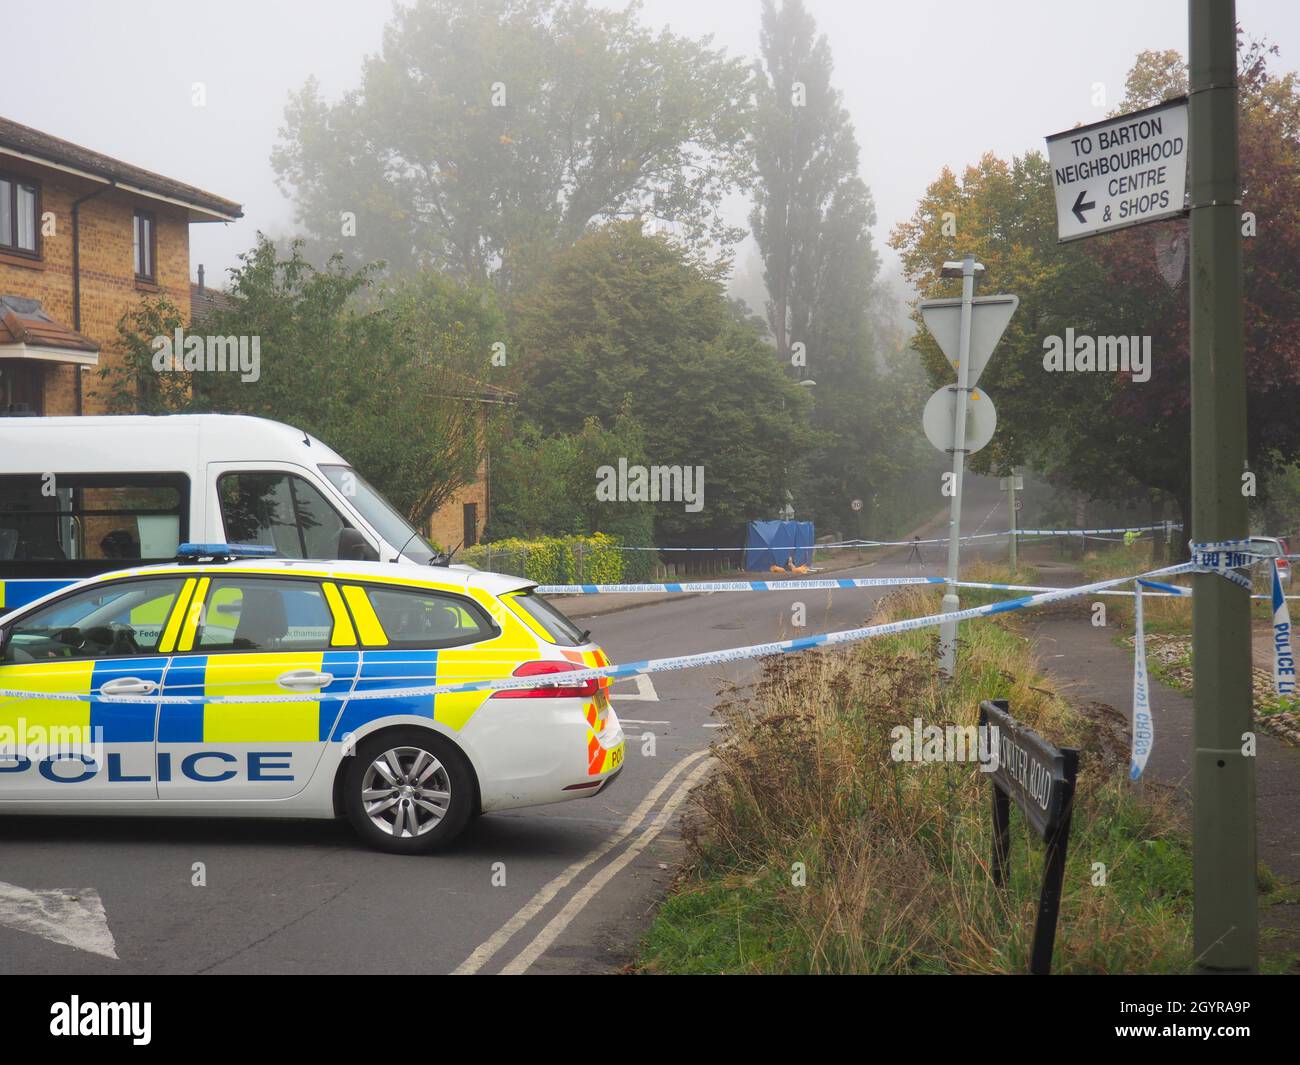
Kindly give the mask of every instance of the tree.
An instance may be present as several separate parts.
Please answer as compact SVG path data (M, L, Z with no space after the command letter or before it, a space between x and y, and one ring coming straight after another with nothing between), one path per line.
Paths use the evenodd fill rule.
M429 273L382 290L374 284L371 269L349 270L336 258L322 271L308 264L296 243L287 258L279 258L271 242L263 236L233 272L229 310L217 314L204 331L217 337L246 338L259 354L256 376L249 381L237 372L206 369L160 374L153 365L154 337L170 337L179 320L164 308L150 308L123 322L128 358L103 372L107 391L121 409L142 409L152 412L213 412L250 414L284 421L313 434L343 455L415 524L422 524L445 500L474 477L483 442L472 392L488 371L492 343L505 333L490 293ZM132 406L134 396L148 401Z
M947 170L930 186L912 219L896 228L891 242L902 254L906 274L924 296L946 294L937 270L944 259L972 252L985 264L993 286L1020 295L1022 304L981 381L998 403L999 429L992 445L971 460L978 473L1027 461L1058 481L1097 499L1122 500L1154 492L1171 494L1190 528L1190 400L1185 263L1179 256L1187 225L1181 220L1151 224L1064 245L1057 245L1051 171L1040 153L1030 152L1008 164L989 155L965 171L961 183ZM1294 459L1300 449L1300 425L1293 415L1300 395L1300 213L1300 94L1293 74L1273 76L1266 65L1272 48L1242 44L1240 66L1240 154L1245 202L1244 232L1246 359L1248 379L1248 452L1252 469L1264 473ZM1129 374L1044 372L1044 342L1070 328L1078 335L1150 337L1153 366L1151 380L1139 383ZM1185 90L1185 72L1175 53L1142 53L1129 76L1125 111ZM935 383L950 379L950 369L927 333L920 332L916 344ZM948 210L956 217L957 236L944 234L943 217ZM1251 216L1261 225L1259 238L1249 237Z
M582 0L420 0L397 9L385 32L382 51L365 63L361 86L331 106L311 80L291 101L273 162L282 186L296 201L299 221L326 249L341 249L356 263L383 258L396 273L433 266L475 281L493 275L507 284L552 244L573 242L594 222L636 216L670 220L691 245L733 241L742 235L724 223L719 210L723 196L745 176L743 145L747 106L745 69L702 41L648 31L638 24L639 5L617 12L589 8Z
M920 433L916 417L898 418L906 410L913 380L891 367L883 320L890 314L878 281L879 260L870 234L877 217L870 193L858 175L859 150L852 123L832 82L833 64L830 48L800 0L763 0L760 59L754 64L755 122L750 141L756 164L755 206L750 220L763 262L769 298L767 309L780 366L790 367L797 352L807 361L798 376L815 381L811 421L816 443L797 476L796 510L825 526L841 528L850 520L850 500L897 494L903 480L913 476Z
M732 543L742 522L773 516L782 504L789 470L806 446L806 398L781 372L750 324L740 322L723 295L719 268L706 266L666 239L643 234L638 223L614 223L584 237L554 258L546 276L516 300L516 329L524 352L519 389L521 409L547 434L573 431L593 414L607 425L623 410L633 415L645 430L645 452L651 465L705 466L705 504L701 512L686 512L681 502L656 504L656 536L661 544L675 538L704 542L715 536ZM595 469L586 473L594 490Z

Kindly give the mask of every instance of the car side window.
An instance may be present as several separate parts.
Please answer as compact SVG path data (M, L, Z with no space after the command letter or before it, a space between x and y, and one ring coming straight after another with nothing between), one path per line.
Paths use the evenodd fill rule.
M202 651L312 651L329 649L333 626L333 618L319 585L314 582L296 580L231 576L213 578L202 607L194 647Z
M330 559L337 557L339 533L348 526L318 490L304 478L284 472L239 471L222 474L216 484L227 542L275 547L280 554L289 558Z
M364 592L391 646L447 647L476 642L491 637L496 632L490 621L476 604L457 596L428 591L370 587L365 587Z
M165 623L183 584L182 577L110 582L65 597L15 622L4 647L3 662L7 664L49 660L129 656L156 653Z

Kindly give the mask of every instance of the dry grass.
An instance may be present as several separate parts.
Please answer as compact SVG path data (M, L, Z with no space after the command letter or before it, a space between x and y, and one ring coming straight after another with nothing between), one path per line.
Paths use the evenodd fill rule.
M1136 804L1121 776L1126 753L1105 722L1077 714L1035 667L1027 643L1007 621L963 625L962 673L954 685L943 687L933 671L933 632L871 641L850 650L785 657L769 661L760 684L726 693L718 712L730 727L718 753L720 768L695 795L686 831L695 862L646 937L646 966L660 971L865 972L1013 972L1025 969L1041 876L1041 848L1014 814L1011 884L1004 892L993 887L988 870L991 839L988 778L972 764L899 762L890 757L895 725L974 724L980 698L1009 698L1013 714L1056 742L1083 747L1084 753L1055 964L1060 971L1180 971L1188 966L1190 866L1185 841L1165 803ZM908 588L887 598L878 617L909 617L937 611L938 592ZM1106 865L1106 885L1092 883L1097 861ZM798 864L806 870L806 884L797 887Z

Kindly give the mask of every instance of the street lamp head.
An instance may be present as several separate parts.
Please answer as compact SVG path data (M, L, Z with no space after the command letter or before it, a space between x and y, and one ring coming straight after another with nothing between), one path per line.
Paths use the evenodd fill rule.
M941 270L941 276L947 278L960 278L966 275L966 261L944 261ZM973 275L981 275L985 269L982 263L974 262L972 257L968 257Z
M811 387L816 385L816 381L812 379L802 379L798 381L798 385L802 387Z

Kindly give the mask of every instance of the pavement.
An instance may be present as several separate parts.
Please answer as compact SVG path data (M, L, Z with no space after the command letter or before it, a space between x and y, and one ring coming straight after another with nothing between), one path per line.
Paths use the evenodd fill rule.
M1091 626L1082 612L1077 616L1045 616L1033 623L1032 632L1040 662L1075 704L1098 703L1113 707L1127 720L1131 712L1133 661L1131 649L1115 645L1113 629ZM1285 883L1300 884L1300 748L1288 745L1263 730L1257 730L1256 825L1258 859ZM1151 690L1155 739L1144 776L1146 786L1172 790L1189 822L1194 714L1191 697L1152 678ZM1288 952L1293 966L1300 967L1300 901L1263 907L1260 918L1264 952ZM1042 572L1043 583L1066 586L1083 582L1079 571L1066 567L1054 567L1051 572ZM1125 743L1132 736L1125 723Z

